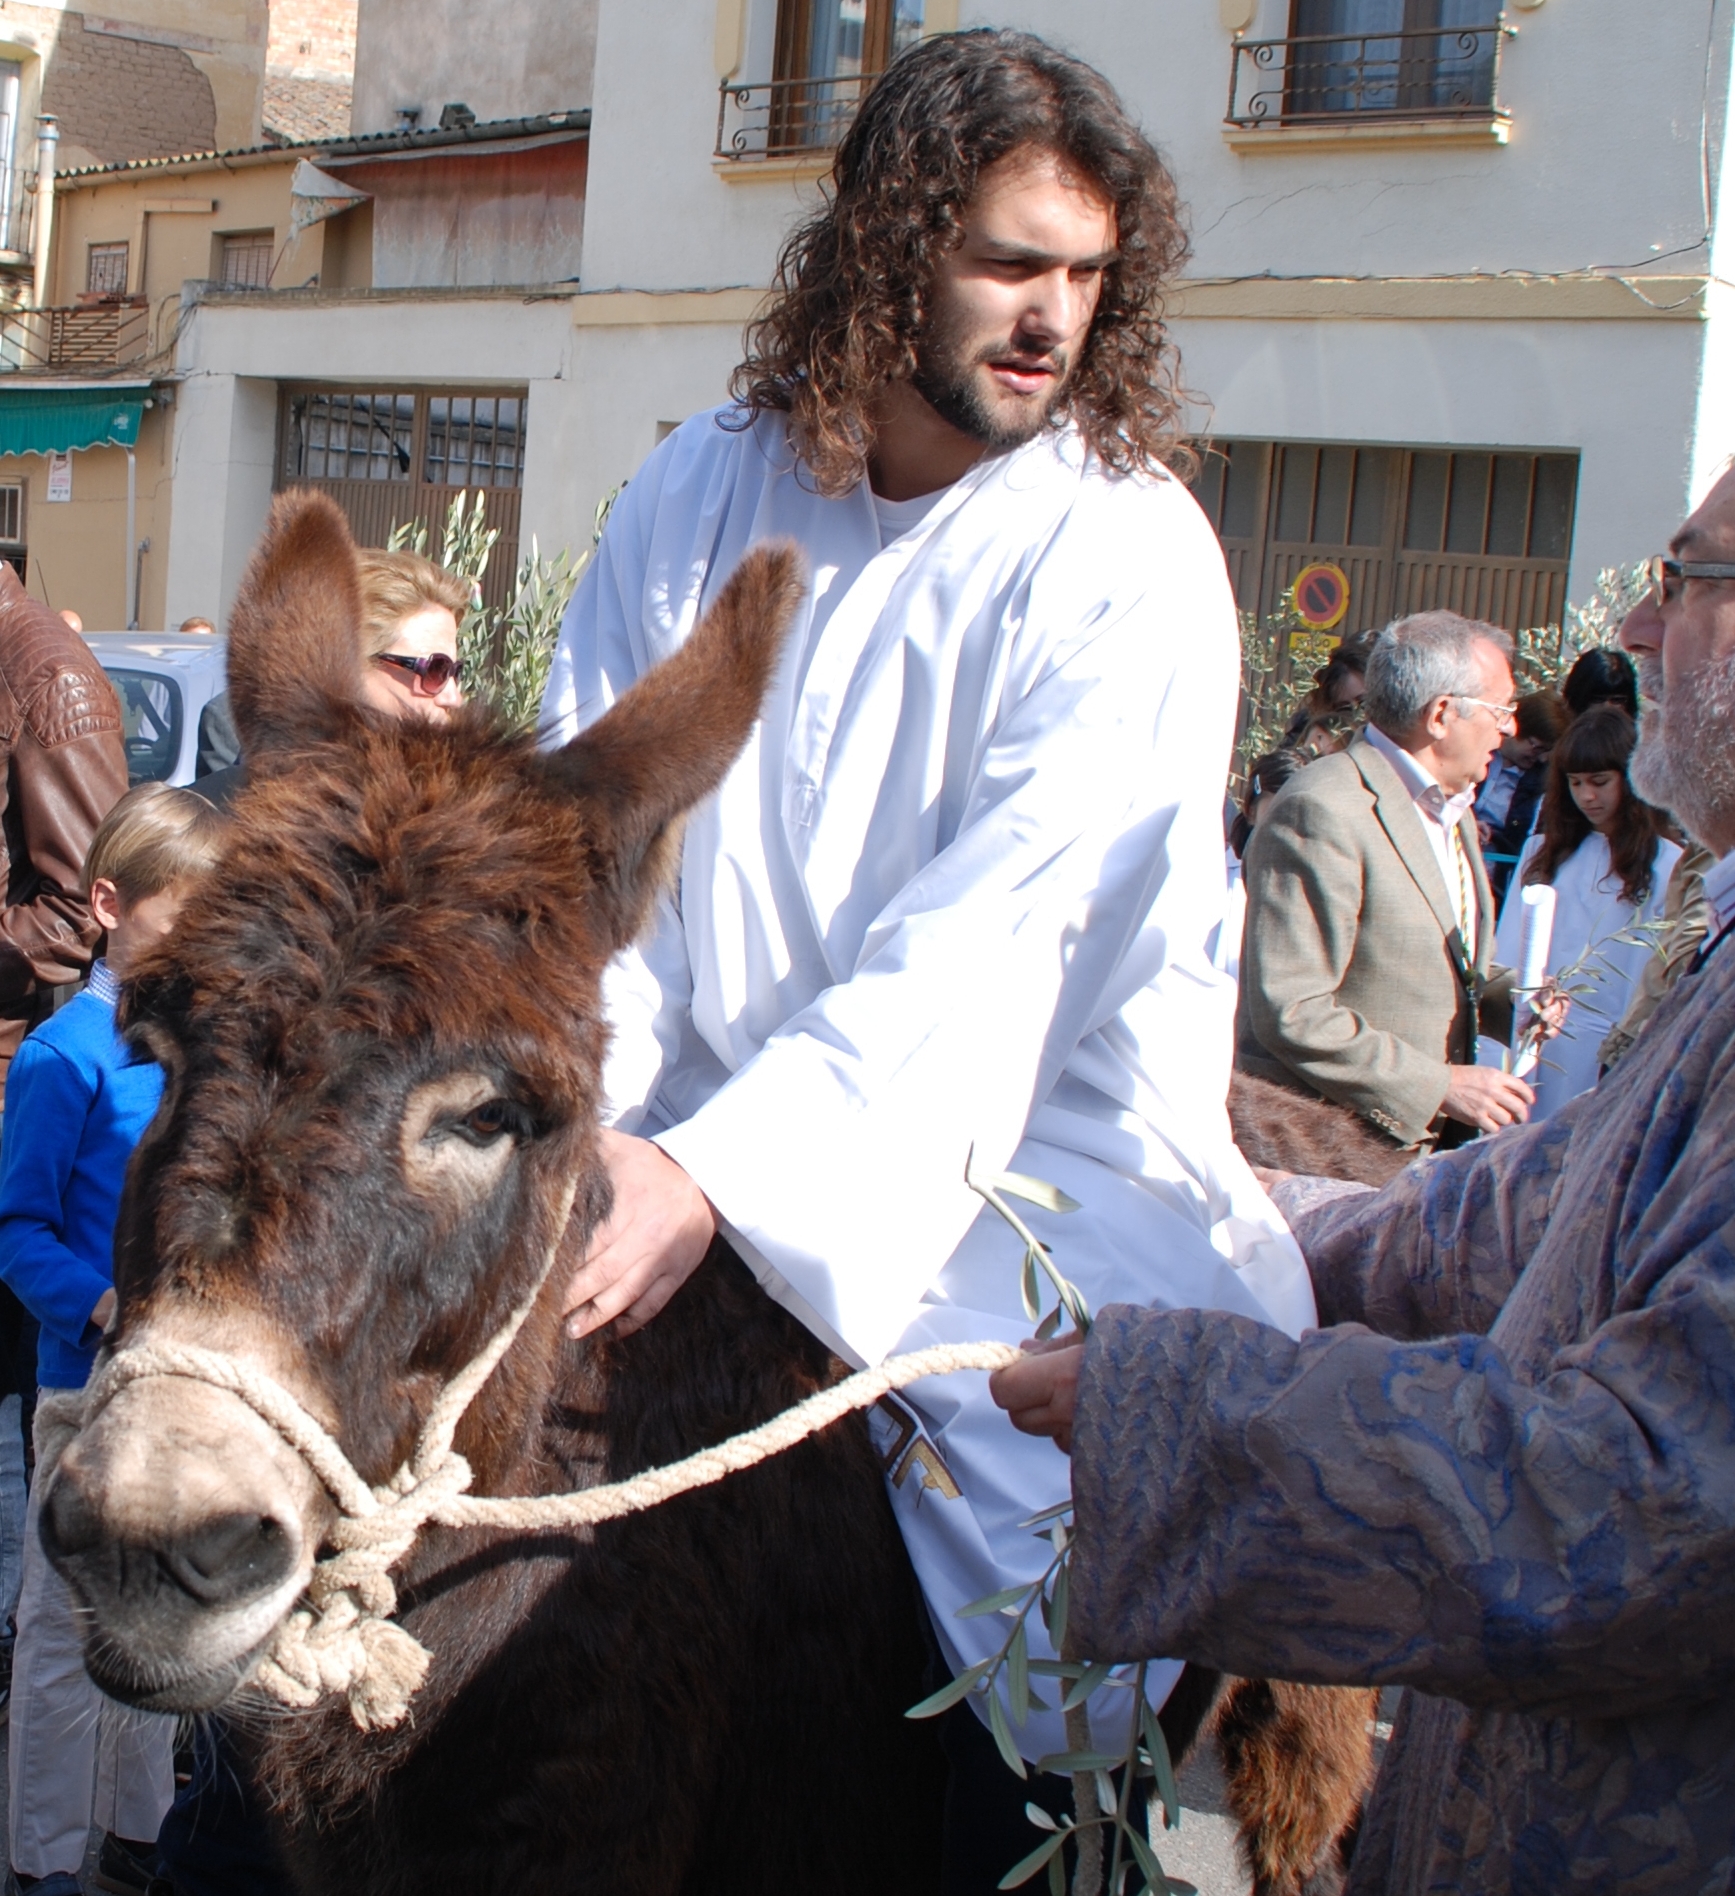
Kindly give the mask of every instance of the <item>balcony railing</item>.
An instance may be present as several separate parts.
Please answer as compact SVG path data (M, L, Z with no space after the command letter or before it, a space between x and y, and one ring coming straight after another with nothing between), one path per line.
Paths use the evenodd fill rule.
M802 78L746 84L725 80L720 89L716 158L747 163L830 150L840 142L860 102L877 74L818 78Z
M1493 24L1352 35L1336 34L1234 42L1227 123L1240 128L1331 123L1433 119L1487 119L1496 116L1500 50L1511 29L1497 19Z
M8 311L0 319L0 371L101 374L142 361L150 354L150 310L144 298L129 298L83 306Z

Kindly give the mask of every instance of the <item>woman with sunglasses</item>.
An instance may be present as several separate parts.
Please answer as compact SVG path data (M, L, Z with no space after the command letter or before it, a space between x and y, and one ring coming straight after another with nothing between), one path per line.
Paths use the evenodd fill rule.
M471 585L413 551L366 551L359 555L364 702L393 716L445 720L465 701L459 684L458 623L471 606Z

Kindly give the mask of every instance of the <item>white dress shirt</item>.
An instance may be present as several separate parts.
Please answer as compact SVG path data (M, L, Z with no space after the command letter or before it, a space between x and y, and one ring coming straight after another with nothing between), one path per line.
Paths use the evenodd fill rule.
M1412 797L1440 871L1448 902L1457 917L1467 957L1473 961L1477 951L1477 908L1473 873L1464 850L1460 824L1474 806L1476 786L1449 797L1426 767L1371 722L1364 731L1368 742L1387 759Z

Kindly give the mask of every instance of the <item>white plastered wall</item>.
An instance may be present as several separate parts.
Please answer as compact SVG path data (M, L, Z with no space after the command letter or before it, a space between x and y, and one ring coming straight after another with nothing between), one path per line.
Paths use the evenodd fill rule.
M1187 384L1210 393L1212 431L1225 437L1575 449L1582 455L1569 596L1587 596L1600 568L1642 558L1665 544L1687 506L1705 324L1697 322L1404 322L1183 322L1176 325Z

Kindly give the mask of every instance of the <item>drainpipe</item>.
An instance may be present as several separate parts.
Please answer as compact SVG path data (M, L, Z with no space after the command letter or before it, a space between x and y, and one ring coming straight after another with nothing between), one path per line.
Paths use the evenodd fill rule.
M45 307L49 286L50 249L53 231L55 197L54 184L59 122L54 116L45 115L38 118L36 196L32 251L33 263L33 302L36 308Z
M125 448L127 463L126 514L126 536L127 558L126 591L127 599L126 630L138 630L138 563L136 553L136 458L134 447Z

